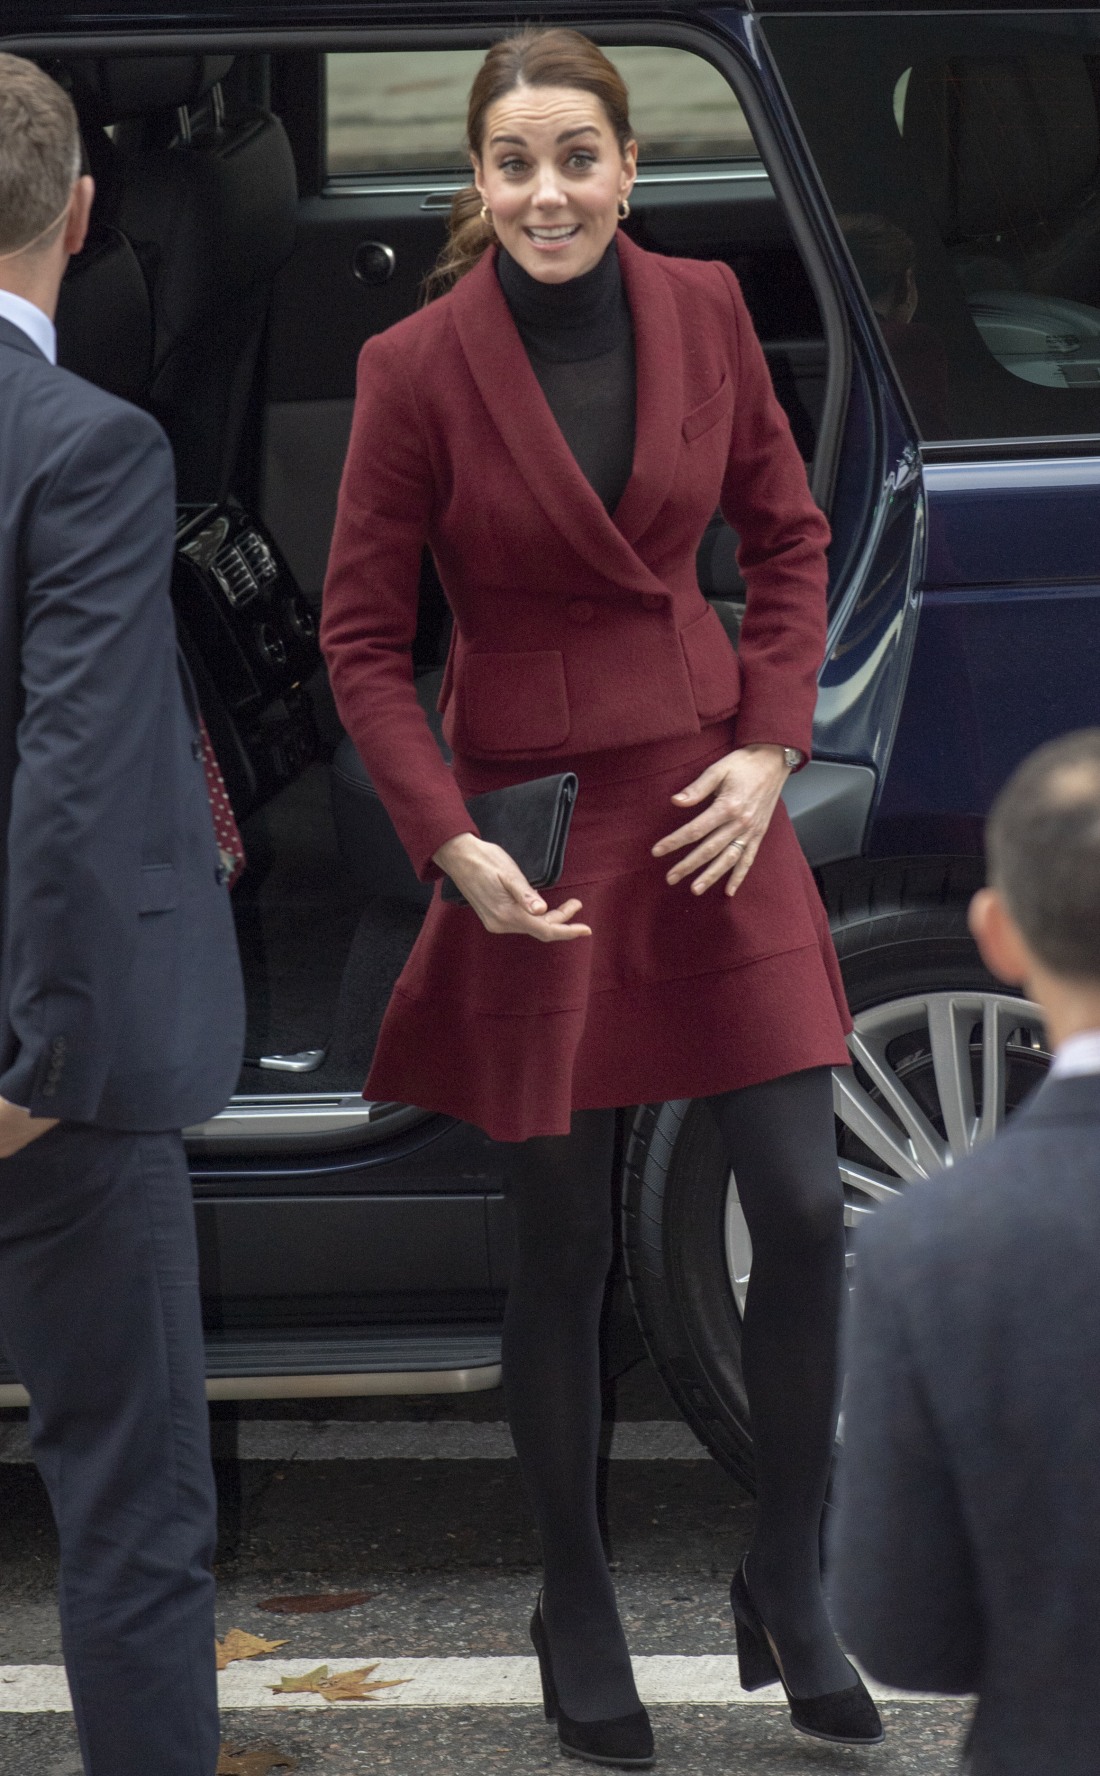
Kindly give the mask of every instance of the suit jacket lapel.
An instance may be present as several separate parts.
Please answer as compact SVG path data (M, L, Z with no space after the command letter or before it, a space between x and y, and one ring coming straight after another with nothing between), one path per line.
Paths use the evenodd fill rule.
M640 398L633 475L613 520L577 464L547 404L509 310L495 270L495 253L490 253L455 287L454 318L460 344L482 399L512 459L548 518L589 565L616 583L644 593L665 589L637 555L618 522L624 506L630 514L631 492L638 477L639 455L647 465L653 452L648 440L641 446L642 407ZM643 360L638 346L639 385ZM652 395L645 400L647 410L654 404Z
M674 480L684 407L682 342L678 315L666 276L651 256L621 234L618 242L624 285L633 320L637 374L636 429L633 472L613 517L616 525L631 544L637 542L664 505Z

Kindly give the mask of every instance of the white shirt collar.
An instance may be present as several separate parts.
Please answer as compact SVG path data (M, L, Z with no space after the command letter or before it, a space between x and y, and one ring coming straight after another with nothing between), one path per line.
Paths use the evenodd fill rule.
M1056 1051L1050 1074L1051 1078L1070 1077L1100 1073L1100 1029L1078 1032L1066 1040Z
M53 323L43 310L25 299L9 291L0 290L0 316L20 328L42 352L51 364L57 364L56 330Z

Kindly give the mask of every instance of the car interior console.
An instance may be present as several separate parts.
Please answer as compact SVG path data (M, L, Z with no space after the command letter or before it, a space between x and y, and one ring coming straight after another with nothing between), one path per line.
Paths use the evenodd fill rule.
M183 506L178 513L173 592L181 643L197 684L204 715L236 815L241 820L285 786L319 755L320 744L311 703L305 687L320 664L316 617L269 532L232 499L217 506Z

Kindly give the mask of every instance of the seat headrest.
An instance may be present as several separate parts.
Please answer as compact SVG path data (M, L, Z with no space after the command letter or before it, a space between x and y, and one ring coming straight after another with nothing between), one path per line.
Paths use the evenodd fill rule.
M195 104L228 74L235 58L228 56L167 54L156 56L114 56L107 58L81 58L68 63L78 110L102 126Z
M903 131L944 238L954 244L996 235L1005 237L1006 247L1021 238L1031 240L1095 183L1100 159L1100 122L1094 89L1086 64L1079 56L1041 51L1015 57L958 57L948 61L918 63L912 69L905 100Z

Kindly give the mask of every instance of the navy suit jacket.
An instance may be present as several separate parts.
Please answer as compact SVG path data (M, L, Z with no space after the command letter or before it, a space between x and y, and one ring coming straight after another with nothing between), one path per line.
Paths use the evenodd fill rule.
M1093 1776L1100 1763L1100 1075L1047 1081L992 1145L878 1212L861 1236L832 1557L834 1607L839 1628L853 1652L877 1678L904 1688L979 1695L969 1748L972 1769L981 1776Z
M193 695L181 678L169 592L174 533L174 470L167 439L152 418L50 363L20 328L0 318L0 1096L40 1115L124 1130L170 1130L205 1118L224 1105L235 1087L243 1046L243 994L233 926L206 793Z

